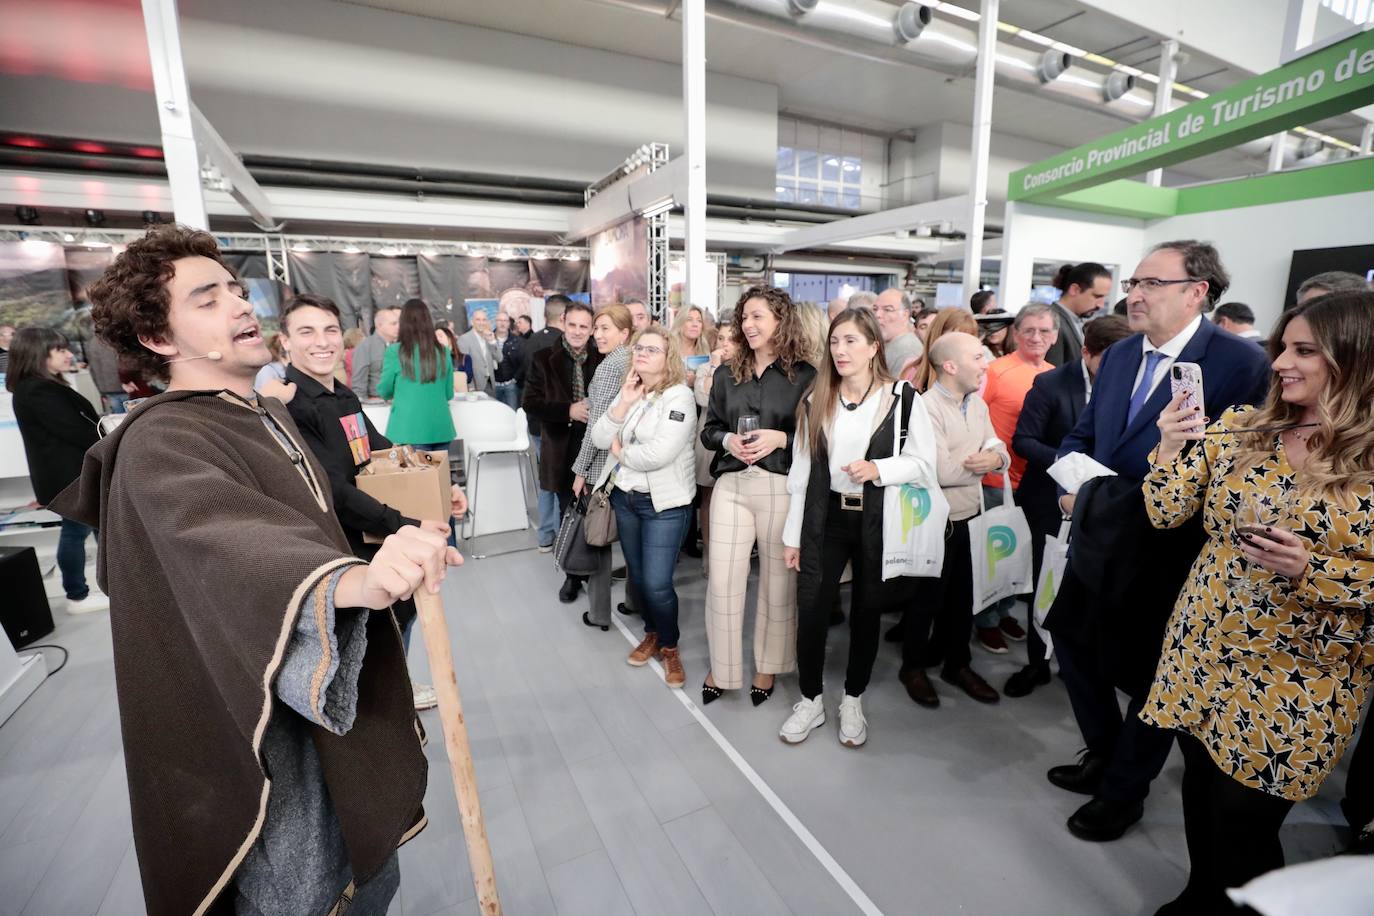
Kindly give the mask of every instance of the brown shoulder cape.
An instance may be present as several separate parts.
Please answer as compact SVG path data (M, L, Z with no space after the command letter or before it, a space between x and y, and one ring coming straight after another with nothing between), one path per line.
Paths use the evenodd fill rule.
M303 599L328 579L329 573L355 561L332 510L326 477L279 402L264 398L264 407L295 443L301 468L251 405L227 392L167 392L136 407L113 434L89 449L81 477L53 501L54 512L100 528L98 582L109 596L116 679L136 849L150 915L233 912L232 876L263 827L270 785L258 748L273 709L273 684ZM309 725L357 881L366 880L386 862L399 844L422 828L427 766L417 735L404 655L392 614L370 614L354 726L343 737Z

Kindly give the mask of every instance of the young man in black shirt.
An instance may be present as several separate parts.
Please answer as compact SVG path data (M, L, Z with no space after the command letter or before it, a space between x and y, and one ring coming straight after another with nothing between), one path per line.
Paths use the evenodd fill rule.
M446 534L448 528L440 522L411 520L356 487L356 476L375 451L389 449L392 444L367 419L357 394L333 375L343 348L339 310L327 297L304 293L289 300L282 309L280 333L290 360L282 390L263 393L281 395L306 444L327 472L338 519L354 555L369 560L379 545L364 543L364 533L384 537L409 524ZM408 600L396 604L398 622L402 627L407 649L415 617L414 601ZM437 702L431 686L413 682L416 709L431 709ZM459 518L467 511L466 499L460 487L452 486L452 515Z

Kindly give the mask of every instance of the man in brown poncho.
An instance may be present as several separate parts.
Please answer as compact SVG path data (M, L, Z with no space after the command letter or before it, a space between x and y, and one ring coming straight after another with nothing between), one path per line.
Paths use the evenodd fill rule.
M52 505L57 512L100 528L99 583L110 597L116 679L135 841L149 913L384 914L399 882L396 848L422 828L426 776L404 656L390 605L419 587L437 589L446 567L462 561L437 532L407 526L387 539L370 564L354 558L333 511L327 479L280 402L254 394L253 376L270 358L251 304L209 234L168 225L129 245L90 292L96 332L128 362L171 381L167 391L136 406L114 433L89 450L82 477Z

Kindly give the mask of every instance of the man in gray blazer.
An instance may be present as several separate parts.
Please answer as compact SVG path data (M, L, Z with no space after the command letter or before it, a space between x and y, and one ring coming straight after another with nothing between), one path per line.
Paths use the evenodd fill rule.
M350 387L361 400L378 399L377 384L381 377L384 353L387 347L396 342L399 335L400 307L392 305L378 309L374 315L374 333L362 341L354 351Z
M1085 262L1077 265L1065 264L1058 270L1053 284L1060 293L1059 301L1050 306L1058 319L1059 336L1044 358L1054 366L1060 366L1080 358L1084 343L1083 326L1088 317L1103 308L1112 286L1112 274L1104 265L1094 262Z
M473 383L472 390L483 392L494 396L495 369L501 358L496 350L494 333L487 312L477 309L470 317L471 329L459 338L458 345L460 351L471 358Z

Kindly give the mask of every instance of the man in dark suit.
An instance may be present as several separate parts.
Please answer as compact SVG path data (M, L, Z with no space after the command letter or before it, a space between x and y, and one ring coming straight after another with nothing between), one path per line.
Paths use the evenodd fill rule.
M602 358L597 348L589 345L594 313L590 306L580 302L568 302L562 315L563 333L560 339L535 353L530 363L522 405L531 419L538 422L541 442L539 453L539 475L541 488L556 495L560 517L571 501L574 477L572 466L586 432L589 413L587 389ZM560 600L569 604L575 600L585 577L568 575L559 593Z
M1057 273L1052 285L1060 291L1060 299L1052 305L1058 321L1059 333L1045 357L1046 361L1057 367L1079 359L1084 342L1085 320L1102 309L1112 291L1111 273L1104 265L1094 262L1085 262L1080 264L1064 264Z
M551 346L561 338L563 314L571 300L559 293L546 298L544 310L545 324L538 332L531 332L521 345L521 359L515 377L523 405L524 393L527 389L530 364L537 353ZM540 485L536 487L539 520L538 535L538 548L541 553L551 552L559 525L557 496ZM527 425L537 461L541 453L540 421L527 411Z
M1271 377L1266 357L1253 344L1217 328L1204 317L1228 287L1229 278L1212 245L1187 239L1155 246L1126 281L1128 320L1138 334L1108 349L1101 363L1090 401L1057 454L1085 453L1118 474L1092 481L1075 496L1061 497L1061 508L1073 516L1069 567L1046 621L1077 722L1088 749L1077 764L1051 768L1047 778L1060 788L1094 796L1068 819L1068 829L1082 840L1115 840L1143 815L1143 800L1171 750L1173 734L1145 724L1138 717L1161 653L1164 630L1186 576L1204 541L1200 517L1177 529L1162 531L1149 526L1140 485L1149 470L1149 454L1160 440L1156 419L1171 399L1170 368L1177 362L1195 362L1203 368L1205 416L1217 417L1228 407L1262 401ZM1123 720L1116 693L1118 687L1130 697Z
M1039 581L1046 537L1058 531L1062 517L1057 486L1048 474L1048 469L1056 460L1061 443L1073 429L1090 396L1092 384L1107 348L1131 335L1127 320L1118 316L1104 316L1087 324L1080 357L1036 378L1024 402L1012 442L1012 450L1026 459L1027 465L1016 496L1026 515L1032 536L1033 581ZM1027 651L1028 664L1008 680L1003 691L1010 697L1025 697L1037 686L1050 683L1050 670L1043 639L1031 614Z

